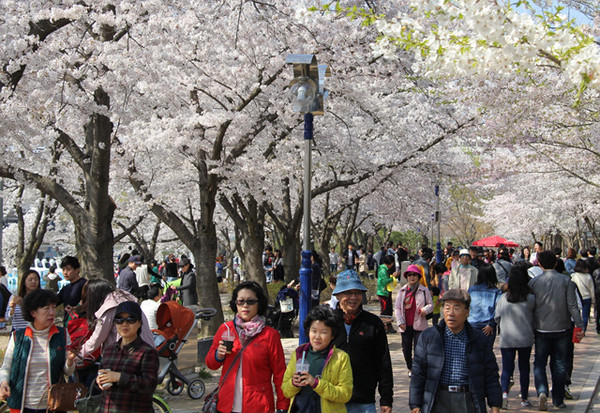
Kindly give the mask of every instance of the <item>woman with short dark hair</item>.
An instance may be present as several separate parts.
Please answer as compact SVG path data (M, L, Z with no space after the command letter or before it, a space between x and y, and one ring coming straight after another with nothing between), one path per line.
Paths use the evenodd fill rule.
M280 337L276 330L266 325L265 317L268 305L267 297L258 283L251 281L247 281L240 284L234 289L230 303L230 307L236 315L233 321L229 321L221 325L214 337L211 347L204 360L208 368L215 370L221 368L220 388L217 411L237 413L243 412L260 412L271 413L276 410L288 410L289 403L281 389L285 367L285 360ZM277 396L277 403L275 404L273 393L273 383Z
M56 312L57 295L50 290L36 289L24 296L21 306L23 317L28 322L25 328L16 330L11 336L7 347L3 364L0 370L0 398L7 399L7 403L11 411L42 412L47 409L47 393L50 386L58 382L61 375L69 375L73 373L75 366L74 359L76 354L65 351L70 342L69 337L65 329L54 324Z
M304 322L304 328L310 343L300 345L292 355L284 376L283 387L284 394L292 399L292 406L290 410L294 412L346 412L345 403L351 399L353 386L352 369L348 354L332 345L334 338L339 334L341 321L329 307L319 306L311 310Z

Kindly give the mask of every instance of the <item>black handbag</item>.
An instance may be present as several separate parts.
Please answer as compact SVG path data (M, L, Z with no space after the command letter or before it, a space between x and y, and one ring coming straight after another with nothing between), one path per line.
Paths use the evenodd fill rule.
M97 384L94 379L94 381L87 396L87 397L79 399L75 402L75 406L79 413L97 413L100 411L102 395L101 393L94 395L93 390L95 385L97 388Z
M320 278L319 288L319 292L321 292L327 288L327 284L325 280L322 278Z
M205 397L203 405L201 411L203 413L217 413L218 394L221 388L221 384L209 394ZM241 349L232 362L224 375L221 380L220 383L224 383L226 379L236 362L241 356L246 347L250 344L254 337L252 337Z

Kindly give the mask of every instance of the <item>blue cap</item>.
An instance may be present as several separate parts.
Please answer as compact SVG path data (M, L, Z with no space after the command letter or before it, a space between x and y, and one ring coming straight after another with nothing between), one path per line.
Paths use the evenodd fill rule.
M336 286L333 292L334 295L347 291L354 290L367 291L367 289L362 283L358 274L353 270L346 270L339 273L336 278L337 278Z
M131 301L126 301L120 303L117 307L115 313L115 317L122 313L127 313L141 321L142 319L142 312L141 308L138 303Z
M140 265L142 264L141 259L141 257L137 255L134 255L130 257L128 261L130 263L134 263L138 265Z

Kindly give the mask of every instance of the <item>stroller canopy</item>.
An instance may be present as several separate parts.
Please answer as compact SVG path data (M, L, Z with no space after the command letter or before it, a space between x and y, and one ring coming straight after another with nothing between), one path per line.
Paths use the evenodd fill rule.
M186 336L193 326L195 321L195 313L191 310L181 305L174 301L166 301L168 302L161 303L157 311L156 320L158 328L163 336L168 339L175 336L180 340Z

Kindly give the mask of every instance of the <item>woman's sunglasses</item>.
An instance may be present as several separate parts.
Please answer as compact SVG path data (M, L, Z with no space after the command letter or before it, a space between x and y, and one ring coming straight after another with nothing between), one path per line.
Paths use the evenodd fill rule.
M126 323L131 325L132 324L136 323L138 320L138 318L133 316L129 316L126 318L121 317L117 317L114 319L114 323L118 325L120 325L126 322Z
M249 299L245 300L243 299L239 299L235 301L238 306L244 306L246 303L249 307L258 303L258 300L256 299Z

